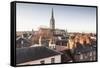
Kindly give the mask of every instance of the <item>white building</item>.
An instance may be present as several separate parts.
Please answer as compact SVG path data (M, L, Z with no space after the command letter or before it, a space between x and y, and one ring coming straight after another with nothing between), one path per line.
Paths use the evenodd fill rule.
M40 64L46 64L57 63L61 63L61 56L60 55L56 55L56 56L49 57L37 60L33 61L26 62L18 64L19 65L27 65Z
M61 63L61 53L55 51L43 46L39 46L37 47L33 47L21 48L17 48L16 51L16 61L17 65L28 65L41 64L46 64L57 63Z

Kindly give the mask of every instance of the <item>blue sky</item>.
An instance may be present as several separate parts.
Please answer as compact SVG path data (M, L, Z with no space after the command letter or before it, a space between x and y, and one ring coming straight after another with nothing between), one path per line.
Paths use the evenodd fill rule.
M52 8L53 8L55 21L55 27L61 29L67 29L68 32L96 32L96 8L94 7L85 7L69 6L53 5L34 4L22 3L17 3L17 10L16 14L17 12L16 19L17 17L16 21L17 21L16 25L17 23L16 27L17 31L29 31L33 29L36 30L38 30L39 27L50 27L49 24L50 26L50 21Z

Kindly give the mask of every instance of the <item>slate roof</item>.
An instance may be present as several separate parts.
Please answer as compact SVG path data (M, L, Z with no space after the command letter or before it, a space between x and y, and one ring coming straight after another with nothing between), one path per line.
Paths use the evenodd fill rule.
M37 47L28 47L20 48L16 48L16 64L24 63L25 62L32 61L44 58L53 56L57 55L61 55L61 53L55 51L43 46L39 46Z
M18 47L27 47L31 45L31 42L29 40L22 38L20 38L16 40L16 43ZM23 41L23 44L21 44L21 41Z
M67 50L66 46L62 46L58 45L56 47L56 51L62 51Z
M78 44L78 45L74 50L74 54L86 53L87 52L96 51L96 47L93 47L97 45L84 45Z

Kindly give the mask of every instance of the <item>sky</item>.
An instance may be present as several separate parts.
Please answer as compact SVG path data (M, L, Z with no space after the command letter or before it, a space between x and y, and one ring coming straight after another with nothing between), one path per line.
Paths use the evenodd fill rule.
M38 30L40 26L41 27L49 28L50 26L50 21L52 9L53 8L55 23L55 28L64 29L68 31L69 32L89 32L96 33L96 8L94 7L88 7L72 6L67 6L57 5L53 5L37 4L21 3L17 3L16 14L16 30L19 31L31 31L32 29L34 30Z

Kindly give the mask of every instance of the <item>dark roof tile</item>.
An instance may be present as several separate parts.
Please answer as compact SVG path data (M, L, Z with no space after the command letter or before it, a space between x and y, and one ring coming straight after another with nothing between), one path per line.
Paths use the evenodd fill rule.
M62 54L60 53L55 51L43 46L38 46L40 47L32 47L18 48L16 50L16 62L17 64L26 62L40 59L52 56Z

